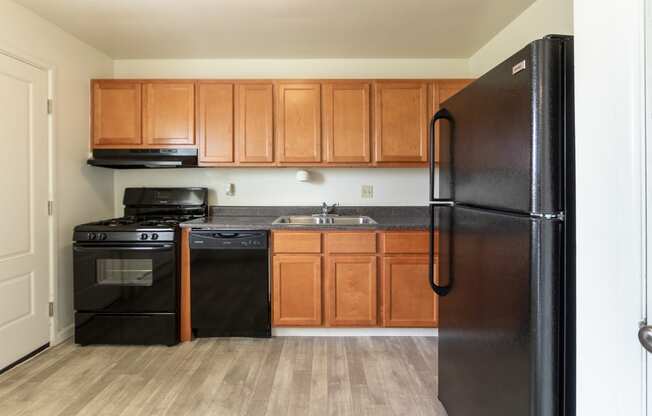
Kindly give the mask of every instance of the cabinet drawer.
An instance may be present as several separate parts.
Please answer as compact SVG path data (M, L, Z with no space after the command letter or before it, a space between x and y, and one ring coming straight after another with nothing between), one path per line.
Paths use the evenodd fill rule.
M336 233L329 233L325 234L325 253L376 253L376 235L372 232L338 232Z
M381 251L385 254L428 254L428 245L429 239L427 231L410 231L408 232L393 232L383 233L381 237ZM435 252L437 252L438 242L438 233L435 233Z
M321 233L317 232L275 232L273 235L273 251L276 253L321 253Z

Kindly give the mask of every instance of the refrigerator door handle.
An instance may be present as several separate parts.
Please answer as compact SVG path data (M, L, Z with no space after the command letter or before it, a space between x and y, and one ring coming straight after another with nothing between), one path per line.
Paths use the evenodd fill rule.
M431 119L429 126L429 146L430 153L429 157L430 179L430 190L429 194L430 201L448 201L453 198L436 198L435 193L436 155L436 123L440 120L446 120L452 123L453 119L449 111L445 109L441 109ZM451 155L449 156L451 160L448 162L452 163L452 150L452 146L449 146Z
M440 296L447 296L452 287L453 276L452 275L452 268L448 266L449 278L449 284L446 286L441 286L436 283L435 278L435 237L434 239L435 231L435 206L431 205L430 208L429 241L428 245L429 247L429 253L428 276L430 286L435 293ZM448 257L453 253L448 253L449 249L444 255L444 257ZM450 244L450 240L445 243ZM447 229L447 226L443 227Z

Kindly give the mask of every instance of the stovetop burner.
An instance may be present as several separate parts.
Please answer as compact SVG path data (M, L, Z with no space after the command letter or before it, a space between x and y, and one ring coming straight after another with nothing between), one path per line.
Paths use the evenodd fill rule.
M93 225L111 227L117 227L130 225L135 224L137 220L132 217L124 217L122 218L117 218L95 222L87 225Z
M74 231L74 241L81 242L88 242L135 241L143 242L166 241L173 241L179 233L178 223L206 216L208 211L207 198L207 190L203 188L126 188L124 198L125 208L123 217L89 223L77 226Z
M149 218L139 221L138 224L139 226L148 227L162 227L175 226L180 223L196 218L195 216L188 215L184 216L179 216L169 217L171 216Z
M163 228L168 229L174 229L180 223L197 218L197 216L187 215L181 216L165 216L143 217L127 217L117 218L95 222L83 225L77 228L82 227L87 230L95 227L99 231L137 231L145 228L150 229L154 228L159 229Z

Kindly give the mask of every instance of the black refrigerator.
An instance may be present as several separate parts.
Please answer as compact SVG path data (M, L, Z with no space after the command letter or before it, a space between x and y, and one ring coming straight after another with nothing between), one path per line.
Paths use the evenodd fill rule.
M574 416L575 362L575 297L573 37L551 35L533 42L443 103L431 121L431 159L430 204L431 208L430 285L439 296L439 397L450 416ZM439 244L435 247L434 232L439 232Z

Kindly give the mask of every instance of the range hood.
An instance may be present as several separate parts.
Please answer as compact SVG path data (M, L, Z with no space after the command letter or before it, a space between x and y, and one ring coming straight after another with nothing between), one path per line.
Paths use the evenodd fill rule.
M168 168L193 167L197 167L198 163L198 153L197 149L183 148L167 148L165 149L95 149L92 154L92 158L87 161L88 165L116 169Z

